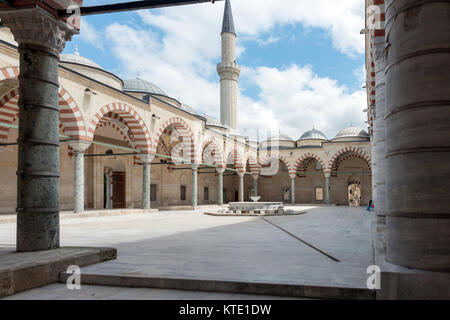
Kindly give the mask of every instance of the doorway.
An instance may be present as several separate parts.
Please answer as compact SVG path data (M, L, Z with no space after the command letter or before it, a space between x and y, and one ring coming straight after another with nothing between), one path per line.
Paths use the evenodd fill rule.
M113 172L112 175L112 205L114 209L119 208L125 208L126 206L126 180L125 173L123 172Z
M361 206L361 184L358 182L353 182L349 184L348 189L348 205L351 206Z

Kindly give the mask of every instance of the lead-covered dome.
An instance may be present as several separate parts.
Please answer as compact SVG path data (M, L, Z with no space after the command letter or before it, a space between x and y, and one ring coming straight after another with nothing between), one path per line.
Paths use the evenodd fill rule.
M339 132L333 140L366 140L370 139L370 137L368 133L364 130L360 128L352 126L344 129Z
M311 130L307 131L301 135L301 136L298 140L298 141L305 140L328 140L324 133L314 128Z
M103 70L103 68L96 63L89 59L82 56L81 57L79 53L77 49L74 54L61 54L60 57L60 62L65 63L77 64L80 65L94 68Z
M282 134L278 134L278 135L273 136L268 139L270 141L277 141L275 140L282 141L293 141L293 139L286 135Z
M150 82L144 80L137 77L138 78L127 80L125 80L124 83L123 91L130 92L143 93L150 94L154 94L166 96L168 95L160 88L154 84Z

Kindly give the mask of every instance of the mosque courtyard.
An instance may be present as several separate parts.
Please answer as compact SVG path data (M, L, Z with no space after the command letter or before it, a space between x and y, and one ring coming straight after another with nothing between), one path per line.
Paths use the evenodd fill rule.
M224 217L204 215L202 209L195 211L163 211L147 214L138 214L61 220L61 246L84 246L111 247L117 248L117 259L81 268L81 274L90 276L90 285L82 285L81 290L68 290L65 283L55 284L17 294L8 299L123 299L127 297L134 299L252 299L260 299L264 296L227 293L214 290L202 290L181 291L168 288L132 288L132 277L138 277L141 284L146 282L141 279L183 279L204 281L207 285L217 281L279 285L291 285L310 286L311 290L323 287L361 290L359 297L371 298L366 286L368 266L372 265L373 253L371 241L370 214L361 207L327 206L287 206L292 209L306 211L305 214L295 216L243 217L236 216ZM15 223L2 223L0 227L0 243L14 252L15 237ZM9 249L4 249L1 254L5 254ZM320 297L327 293L321 293L315 297ZM306 297L315 295L306 293Z

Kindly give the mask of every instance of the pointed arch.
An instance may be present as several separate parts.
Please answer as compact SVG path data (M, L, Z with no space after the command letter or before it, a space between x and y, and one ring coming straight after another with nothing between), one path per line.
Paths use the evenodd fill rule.
M371 159L369 155L360 148L353 146L349 146L342 149L335 153L335 154L330 160L328 164L327 171L333 175L336 175L337 170L341 162L351 157L361 158L367 165L370 171L372 171L371 164Z
M208 139L202 144L202 161L208 164L212 164L211 163L215 165L219 168L223 168L225 167L224 163L223 154L219 147L215 138L213 137L212 137Z
M176 130L181 137L183 137L183 146L182 144L183 157L190 160L192 163L197 164L201 162L200 156L197 154L196 149L195 137L193 131L189 125L181 118L177 117L173 117L164 122L157 132L154 142L153 147L153 151L155 154L160 139L168 128L171 126L176 129Z
M252 174L253 175L259 175L261 166L259 164L255 156L254 156L250 154L247 155L247 159L245 162L246 167L248 163L250 170L250 171Z
M276 155L271 155L263 157L260 157L259 163L261 167L262 166L272 165L273 160L277 161L281 161L286 167L288 169L289 175L295 174L295 170L293 169L289 160L282 156L278 154ZM277 171L279 171L279 168L277 168Z
M141 116L130 106L124 103L110 103L110 104L103 106L95 115L91 120L88 132L88 140L92 141L98 124L103 117L108 114L118 115L130 130L134 138L135 147L140 150L145 154L152 153L154 149L150 137L150 132Z
M299 172L300 171L306 171L307 165L307 161L311 159L313 159L319 162L321 166L324 173L328 172L327 171L327 168L325 162L317 155L313 153L306 153L297 160L295 166L295 173Z
M82 116L79 108L71 96L61 85L58 92L58 104L60 108L59 119L60 117L60 126L65 134L73 139L81 140L87 140L87 137L84 120ZM19 112L19 88L17 87L10 90L0 98L0 123L8 124L10 125L17 119ZM8 138L9 128L5 127L0 127L0 141L5 142Z
M246 168L244 167L243 158L239 151L235 148L229 152L227 156L227 160L226 164L233 164L238 172L242 174L246 172L245 171Z

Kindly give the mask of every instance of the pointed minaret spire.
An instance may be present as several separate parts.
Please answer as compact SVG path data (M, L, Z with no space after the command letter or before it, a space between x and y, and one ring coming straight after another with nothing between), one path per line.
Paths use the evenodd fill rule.
M233 16L232 11L230 0L226 0L225 5L225 9L224 13L222 29L222 33L229 32L227 33L232 33L236 35L234 24Z

